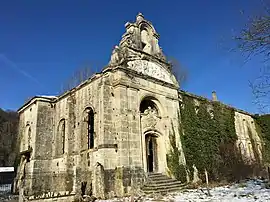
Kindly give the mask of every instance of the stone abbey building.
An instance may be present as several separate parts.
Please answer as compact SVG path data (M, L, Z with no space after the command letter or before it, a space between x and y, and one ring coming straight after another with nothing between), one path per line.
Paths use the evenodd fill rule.
M20 115L19 131L20 151L20 161L14 185L15 189L21 193L21 197L34 201L74 201L78 195L85 194L103 198L115 196L122 196L140 188L146 180L149 173L161 173L168 176L173 177L168 166L167 156L171 148L170 134L174 131L176 146L180 152L179 162L185 166L186 160L182 148L179 129L181 121L179 115L184 105L183 97L187 96L193 99L198 105L203 98L179 90L179 85L171 70L171 66L167 61L158 43L159 37L151 22L147 21L142 14L138 14L134 23L125 23L126 31L122 37L119 45L114 48L108 66L75 88L59 96L35 96L18 110ZM250 145L250 137L254 139L260 149L262 144L253 124L253 116L240 110L235 110L235 130L238 137L238 141L242 140L241 153L248 159L254 159L254 153ZM251 130L252 137L247 134L247 127ZM210 108L209 115L213 115ZM258 153L261 157L261 148ZM219 101L214 100L208 103Z

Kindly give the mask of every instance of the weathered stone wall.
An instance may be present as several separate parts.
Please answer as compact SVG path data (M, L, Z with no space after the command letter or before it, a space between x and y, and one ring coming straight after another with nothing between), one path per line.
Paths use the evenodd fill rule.
M75 145L73 147L74 152L70 151L68 155L76 155L76 157L73 164L76 169L76 185L75 192L80 194L81 190L82 183L86 183L86 189L85 194L91 195L90 194L92 188L91 184L93 184L93 171L97 162L104 163L100 162L99 155L100 152L97 149L100 142L102 138L102 125L101 127L102 114L100 110L101 108L101 101L102 97L101 93L102 89L102 77L101 77L75 91L72 99L70 97L70 101L72 100L73 104L74 105L70 105L69 117L73 119L73 124L69 123L74 135L74 141ZM85 117L84 113L87 108L91 108L94 112L94 149L88 149L87 142L87 124L84 118Z
M166 156L171 148L169 136L174 130L178 149L182 151L180 137L178 133L179 121L179 100L178 89L170 85L166 85L154 79L148 79L127 69L119 68L105 72L92 81L69 92L51 103L38 101L32 104L21 113L20 124L20 134L25 135L25 128L27 124L31 123L31 141L34 141L31 161L27 163L25 167L29 174L25 184L24 191L26 195L38 198L64 197L76 195L81 195L83 183L85 187L84 194L102 197L122 196L140 188L144 181L147 170L146 147L145 139L147 134L156 134L157 153L156 172L168 173ZM245 140L246 146L248 139L252 137L259 141L256 131L252 124L252 117L236 111L236 130L240 140ZM94 149L87 149L87 126L84 118L87 107L94 110ZM156 105L160 114L148 123L149 119L142 116L140 109L140 104L145 99L151 99ZM65 132L64 153L59 149L62 145L59 129L60 120L65 120ZM185 156L180 154L180 162L185 163ZM21 151L26 150L22 140ZM249 153L249 158L255 158L254 154ZM245 125L241 122L243 119L248 120ZM201 101L195 99L197 104Z
M258 162L258 163L262 161L262 140L259 135L256 129L256 123L253 117L249 115L241 113L236 111L235 114L235 125L236 133L238 137L237 144L237 146L244 160L248 163Z
M33 166L29 176L32 180L31 181L31 189L27 195L31 195L42 194L40 193L51 191L52 177L50 170L51 161L52 157L53 133L53 119L54 113L53 104L46 102L37 102L37 113L36 128L35 143L33 146L33 158L30 162Z
M37 102L32 102L24 111L24 113L20 114L19 132L20 144L20 152L22 152L28 150L28 146L33 147L33 145L35 142L37 123L37 111L38 105L37 107ZM30 128L29 127L31 128L31 135L29 139L28 132L30 131L26 130ZM29 144L30 142L30 146Z
M97 153L95 149L88 150L85 146L87 146L87 138L85 142L81 141L83 136L87 137L87 130L84 129L83 111L90 106L95 111L99 104L98 100L99 90L95 91L94 89L98 89L96 80L89 85L83 87L76 91L71 92L61 98L55 103L54 122L54 138L53 149L54 153L52 161L51 173L53 173L54 179L53 188L52 192L63 192L67 191L71 193L80 193L82 182L87 182L88 188L85 190L89 192L89 186L92 180L91 171L95 161L95 153ZM56 151L62 143L56 142L60 140L59 136L60 136L58 128L59 122L64 119L66 123L65 132L65 152L59 156ZM97 144L99 127L99 113L95 113L95 145Z
M33 157L34 156L35 160L49 160L52 158L53 132L53 125L54 111L53 106L51 103L43 102L38 102L37 116L36 127L35 143L33 149L34 153Z
M31 155L29 157L30 162L27 161L25 156L22 154L21 157L19 165L18 165L16 178L14 180L14 192L18 192L18 190L22 187L24 187L24 191L28 194L31 190L32 178L32 172L34 164L34 162L30 160L35 159L35 151L32 151L32 150L35 145L37 129L37 116L38 106L37 102L31 102L28 107L24 110L24 113L20 113L19 116L19 130L18 128L19 135L18 133L19 142L18 140L19 146L19 150L20 154L29 151Z
M116 99L120 99L115 110L115 116L117 120L116 125L116 130L118 134L117 140L118 140L119 165L128 166L137 166L142 167L146 172L147 170L145 144L145 132L155 132L159 136L157 141L158 143L158 164L159 164L157 172L166 172L166 153L170 147L169 140L169 134L173 126L177 134L177 138L179 141L178 126L178 109L179 111L178 94L177 89L166 86L152 80L147 80L142 77L132 75L132 72L126 71L127 72L119 71L116 74L113 85ZM155 102L160 111L160 117L153 126L146 126L146 128L141 129L140 103L145 98L150 98Z

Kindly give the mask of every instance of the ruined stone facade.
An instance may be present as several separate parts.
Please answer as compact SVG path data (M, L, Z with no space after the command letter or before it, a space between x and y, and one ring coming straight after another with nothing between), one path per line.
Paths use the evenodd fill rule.
M136 191L143 184L148 172L156 172L168 174L166 155L170 148L169 133L174 129L178 146L181 151L181 141L178 133L179 119L178 114L180 107L179 101L183 92L179 92L179 85L171 71L171 66L167 61L158 44L159 36L150 22L144 19L143 14L137 14L136 22L125 24L126 30L119 45L114 48L109 65L99 73L94 75L86 81L73 89L57 97L36 96L19 109L20 117L19 130L21 159L15 182L15 188L27 199L35 201L53 201L56 197L58 201L75 201L81 194L92 195L102 198L116 196L122 196ZM245 134L241 120L244 116L248 122L252 122L252 116L239 111L236 115L237 121L236 127L239 137L248 138ZM252 159L252 150L244 154ZM185 163L184 154L180 162ZM243 144L244 149L249 146ZM257 131L252 131L255 136Z

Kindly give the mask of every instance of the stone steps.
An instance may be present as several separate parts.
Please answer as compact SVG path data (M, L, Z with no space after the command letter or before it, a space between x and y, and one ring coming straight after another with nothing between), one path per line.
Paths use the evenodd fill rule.
M160 188L152 189L148 189L144 190L143 188L143 190L145 194L150 194L154 193L167 194L167 193L180 191L182 188L183 187L167 187L165 188Z
M144 185L142 189L146 194L155 193L162 193L162 194L170 192L179 191L183 186L183 184L179 181L178 181L160 173L149 173L148 176L146 184Z
M178 184L173 184L171 185L167 185L159 186L161 185L155 186L144 186L144 190L148 191L155 190L163 190L167 188L178 188L182 186Z
M178 181L167 181L165 182L161 182L163 183L157 182L159 183L148 183L144 186L147 187L158 187L167 186L182 185L182 183Z
M162 176L154 176L156 177L151 176L147 177L151 180L153 180L157 181L162 180L166 180L170 179L170 178L164 175L160 175Z

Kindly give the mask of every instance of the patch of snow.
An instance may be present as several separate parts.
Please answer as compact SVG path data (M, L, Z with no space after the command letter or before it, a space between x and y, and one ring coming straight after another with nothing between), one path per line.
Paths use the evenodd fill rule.
M0 167L0 172L14 172L14 167Z
M266 189L266 183L261 180L249 180L242 183L225 186L216 187L210 189L211 196L207 195L207 188L192 189L188 189L182 190L178 192L168 194L163 196L156 194L156 196L152 195L136 197L134 197L134 202L152 202L156 201L175 202L256 202L270 202L270 189ZM109 200L98 200L101 202L118 202L131 201L130 196L125 198L117 198Z
M177 202L184 202L188 201L201 202L241 202L264 201L270 201L270 190L265 187L265 183L262 182L264 181L256 180L250 180L244 183L236 184L229 186L225 186L217 187L210 189L210 194L213 196L207 196L206 193L207 193L206 189L202 190L198 189L193 189L186 191L177 193L172 199Z

